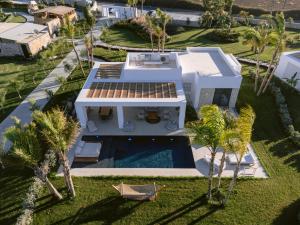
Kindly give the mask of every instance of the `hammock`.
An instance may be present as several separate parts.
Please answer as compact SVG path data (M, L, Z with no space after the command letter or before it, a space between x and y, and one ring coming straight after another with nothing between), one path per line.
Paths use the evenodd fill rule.
M123 198L134 200L155 200L155 197L156 199L158 192L165 186L160 186L155 184L143 185L131 185L120 183L122 184L120 184L116 186L112 185L120 194Z

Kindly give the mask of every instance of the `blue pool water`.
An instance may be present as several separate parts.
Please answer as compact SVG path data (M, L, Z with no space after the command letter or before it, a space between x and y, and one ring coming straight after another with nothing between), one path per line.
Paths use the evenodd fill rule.
M165 137L167 136L159 137L154 137L137 136L133 137L117 137L113 138L112 152L114 149L114 167L117 168L195 168L194 160L192 154L191 148L187 137Z

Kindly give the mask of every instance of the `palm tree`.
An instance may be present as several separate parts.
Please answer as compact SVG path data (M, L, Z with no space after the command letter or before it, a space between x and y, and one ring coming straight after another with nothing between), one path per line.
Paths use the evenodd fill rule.
M227 138L228 140L228 135L230 135L232 129L236 127L236 117L229 111L224 111L223 114L224 119L225 123L225 129L221 137L221 146L223 151L218 171L218 180L217 189L218 191L221 185L221 178L223 171L225 163L226 155L226 153L230 152L231 150L228 146L226 142Z
M246 107L240 109L240 115L237 121L236 125L237 125L235 129L231 129L227 134L226 141L227 145L235 155L237 160L237 164L235 168L233 177L229 185L228 189L228 193L223 203L225 205L227 202L233 190L236 183L237 178L240 167L241 162L244 155L247 151L247 145L250 143L252 134L252 129L254 122L255 118L255 114L253 110L250 106L246 106Z
M93 34L93 28L96 22L95 16L91 13L90 7L85 7L84 12L84 14L86 21L90 28L90 46L89 44L90 48L89 50L90 54L90 59L91 59L90 63L90 67L94 66L93 65L93 45L94 41Z
M76 196L74 187L72 179L70 172L70 168L67 154L70 146L74 141L78 132L78 124L73 120L67 118L61 110L57 109L53 109L52 111L46 113L39 111L35 111L33 114L33 118L36 122L38 126L41 130L42 135L47 143L49 144L49 148L54 150L59 156L61 165L63 166L63 170L64 174L65 182L70 193L72 197Z
M161 38L163 35L163 31L160 26L157 25L154 27L155 35L157 38L157 42L158 52L160 52L161 48Z
M198 144L206 146L210 150L211 154L208 181L208 191L207 196L210 200L212 196L212 190L213 186L212 185L214 170L214 164L215 156L217 152L217 148L220 144L221 138L225 128L225 122L221 111L218 106L214 105L203 105L200 110L200 115L201 121L192 122L189 126L189 131L194 138L193 141Z
M90 69L92 64L91 60L92 54L91 56L92 43L91 38L86 36L84 39L84 41L86 49L86 53L88 60L89 64L88 62L88 65Z
M172 19L172 17L158 8L156 11L156 15L157 14L162 25L163 36L161 37L163 37L162 42L162 52L164 52L166 37L166 26Z
M245 31L243 44L247 45L251 45L252 50L253 50L256 55L256 71L255 80L254 91L257 92L258 80L260 73L260 56L263 52L264 51L266 46L275 43L277 39L277 35L273 32L267 24L262 24L257 28L259 29L249 28Z
M6 101L6 97L7 91L6 89L0 89L0 111L2 112L4 108L4 105Z
M155 25L152 17L151 16L147 14L145 17L146 24L148 32L150 37L152 51L153 53L154 47L153 40L153 36L155 32Z
M63 28L64 32L68 38L71 38L71 40L74 52L75 52L77 60L80 66L83 76L85 76L85 73L78 53L75 46L74 40L74 36L76 31L76 27L71 23L68 16L66 15L64 19L65 19L65 23Z
M47 163L41 163L44 159L45 152L37 133L37 129L35 123L31 123L22 127L20 120L16 118L13 118L15 122L13 126L8 128L5 132L4 135L6 139L12 142L12 147L9 153L12 157L16 158L22 162L26 166L32 169L37 177L45 183L49 190L53 195L59 199L62 199L62 196L48 179L47 174L49 170Z
M143 9L144 7L143 6L145 2L145 0L140 0L141 4L141 15L143 15Z
M259 95L263 92L264 93L273 77L277 66L278 66L280 53L281 53L285 46L285 36L286 38L285 31L285 18L283 12L275 14L277 15L273 19L274 29L276 34L278 35L278 38L275 49L273 53L271 61L270 61L268 69L266 75L265 75L258 92L257 95ZM274 65L273 71L272 69L272 65Z
M24 85L24 81L20 80L10 80L8 86L12 87L17 92L19 99L22 99L22 97L20 93L21 90Z

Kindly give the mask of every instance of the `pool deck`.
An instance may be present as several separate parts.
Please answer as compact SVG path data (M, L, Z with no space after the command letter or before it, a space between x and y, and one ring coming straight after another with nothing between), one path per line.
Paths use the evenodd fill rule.
M209 148L195 145L192 145L192 151L196 168L71 168L70 172L72 176L84 177L103 176L135 176L158 177L207 177L209 170L209 164L204 160L205 156L210 154ZM241 166L239 174L240 177L267 178L269 177L266 172L262 166L253 148L249 146L250 152L254 159L254 167L247 167ZM232 177L235 166L229 164L226 160L225 162L224 169L221 177ZM71 149L68 156L69 160L69 164L72 165L75 153L75 147L78 143L82 136L82 133L77 139L77 141ZM222 151L218 151L216 155L216 161L220 160L222 155ZM58 171L57 176L63 176L62 167L60 167ZM217 176L217 172L216 170L214 176Z

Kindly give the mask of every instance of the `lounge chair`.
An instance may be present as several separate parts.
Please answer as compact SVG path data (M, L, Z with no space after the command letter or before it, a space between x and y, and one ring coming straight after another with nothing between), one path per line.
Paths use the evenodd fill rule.
M114 188L119 192L122 197L128 199L141 201L144 200L155 200L159 191L166 186L160 186L155 184L155 183L147 185L131 185L120 183L122 184L120 184L116 186L113 185Z
M129 121L128 121L124 123L123 131L127 132L131 132L135 130L135 126L133 122Z
M87 125L88 131L92 133L93 132L97 131L98 129L93 121L89 120L87 123Z
M98 159L101 151L102 145L102 143L92 143L80 141L78 145L75 150L75 156L74 161L77 162L98 162Z
M254 165L255 161L253 157L249 151L248 153L246 153L243 157L241 161L241 165ZM237 163L237 159L235 155L235 154L231 154L233 153L227 155L227 159L229 163L229 164L234 165L238 164Z

